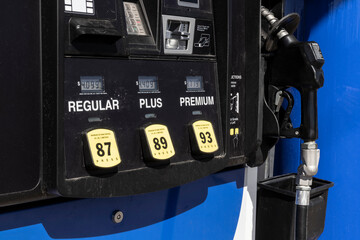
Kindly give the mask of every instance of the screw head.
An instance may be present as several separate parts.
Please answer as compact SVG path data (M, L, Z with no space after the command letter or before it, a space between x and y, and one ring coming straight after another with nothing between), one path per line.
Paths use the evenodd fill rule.
M113 212L112 217L113 222L119 224L117 223L121 223L123 221L124 215L122 211L117 210Z

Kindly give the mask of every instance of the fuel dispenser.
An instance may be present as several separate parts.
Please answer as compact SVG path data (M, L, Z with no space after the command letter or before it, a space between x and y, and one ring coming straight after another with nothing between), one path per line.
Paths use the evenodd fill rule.
M317 138L317 107L316 90L323 86L324 79L321 67L325 62L317 42L298 42L293 35L299 22L298 14L291 14L279 20L270 10L261 6L260 1L248 0L86 0L24 1L7 1L0 10L0 16L13 20L13 24L2 27L7 32L0 40L0 48L7 60L0 63L0 75L3 85L0 96L3 104L0 108L2 137L0 141L2 152L0 164L0 206L7 206L60 196L71 198L104 198L152 192L185 184L227 168L261 165L280 137L295 137L303 139L302 150L302 163L296 178L296 239L307 239L307 217L313 179L318 167L319 151L315 142ZM294 103L287 87L295 87L301 92L302 122L300 128L294 128L289 117ZM287 108L281 111L283 99L287 100ZM260 47L260 24L263 42ZM14 11L21 17L12 19ZM270 236L264 229L263 236ZM271 222L263 216L262 221ZM314 185L320 184L316 179Z
M268 180L260 183L258 207L257 239L267 239L270 234L277 239L317 239L321 234L324 228L327 196L328 189L334 184L330 182L312 178L317 174L320 156L320 151L316 142L318 138L317 90L324 85L324 73L322 69L325 61L318 43L314 42L302 42L297 40L294 35L300 21L300 16L295 13L289 14L279 19L267 7L261 6L262 26L262 35L263 55L268 67L265 76L265 92L264 123L263 127L264 135L262 149L267 152L276 143L279 138L299 138L304 141L301 145L301 164L296 175L289 175ZM290 116L294 106L294 96L288 91L292 87L299 91L301 98L301 123L300 127L294 127L291 121ZM271 211L281 212L278 218L285 230L281 232L272 224L266 227ZM275 12L279 9L274 6Z
M1 110L1 118L18 125L14 131L5 124L0 125L6 137L0 141L5 153L0 175L13 182L0 181L0 201L2 206L58 196L82 198L94 198L120 196L151 192L176 186L195 180L229 167L248 165L255 166L261 164L263 159L260 147L262 123L262 101L259 54L259 33L260 1L186 0L60 0L56 1L9 2L8 8L0 10L3 16L9 16L18 9L24 11L20 18L16 19L18 25L28 29L20 40L17 32L9 27L9 35L1 39L7 44L1 44L0 48L10 52L7 46L16 39L21 47L10 50L17 54L11 61L1 65L2 78L10 77L14 81L3 81L7 94L1 94L4 102L10 102L20 85L27 94L19 94L12 111L27 115L14 119L11 111ZM18 55L22 55L25 62L17 62L21 69L13 69ZM16 168L24 172L19 178ZM25 41L35 47L30 49L26 46ZM8 140L12 135L13 141Z

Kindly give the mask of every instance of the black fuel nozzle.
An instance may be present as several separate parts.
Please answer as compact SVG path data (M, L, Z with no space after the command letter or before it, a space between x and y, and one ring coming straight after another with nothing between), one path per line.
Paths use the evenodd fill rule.
M290 87L296 88L301 93L301 125L299 129L294 132L299 134L287 134L291 131L280 131L280 135L284 137L301 137L305 142L310 141L315 141L318 137L317 104L317 90L323 86L324 82L324 76L322 68L324 61L322 53L319 46L316 42L299 42L293 34L299 24L300 18L298 14L290 14L279 20L267 9L263 7L261 9L262 16L266 18L270 25L270 29L265 46L267 51L276 51L273 56L269 60L269 65L267 75L269 80L269 84L283 90Z
M301 94L301 125L299 129L285 128L290 125L283 122L281 125L280 136L285 137L299 137L305 141L301 146L301 156L302 164L299 166L296 181L296 209L295 240L308 240L307 231L308 208L310 203L310 194L313 176L317 174L320 156L320 151L315 141L318 137L317 98L317 90L323 86L324 82L324 76L322 68L324 63L324 59L319 46L316 42L301 42L297 40L293 34L299 22L300 17L296 14L290 14L279 20L267 8L261 7L261 13L270 25L270 29L265 42L265 47L266 51L275 53L269 59L269 63L268 70L266 74L269 85L269 89L277 89L275 96L283 96L287 88L292 87L296 88ZM290 111L293 103L291 94L286 94L289 99ZM288 121L289 112L288 111L282 121ZM275 94L267 94L271 97ZM279 102L277 108L282 104Z
M324 82L324 76L323 71L321 68L324 63L324 59L320 50L319 45L315 42L297 42L288 47L281 47L271 61L270 79L270 84L282 88L294 87L301 93L301 116L300 137L305 141L315 141L318 137L317 106L317 90L323 86Z

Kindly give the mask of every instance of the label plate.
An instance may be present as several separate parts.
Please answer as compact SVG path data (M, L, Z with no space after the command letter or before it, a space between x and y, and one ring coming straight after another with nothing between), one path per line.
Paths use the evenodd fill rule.
M174 156L175 155L175 151L168 129L165 125L158 124L154 124L145 128L145 134L146 138L152 158L156 160L166 160Z
M116 166L120 164L121 160L116 140L114 132L108 129L96 129L90 131L86 133L86 136L92 160L95 167L104 168L111 168Z
M199 146L199 151L205 153L213 153L217 151L219 149L215 133L211 122L202 120L200 120L193 123L192 126L198 146Z

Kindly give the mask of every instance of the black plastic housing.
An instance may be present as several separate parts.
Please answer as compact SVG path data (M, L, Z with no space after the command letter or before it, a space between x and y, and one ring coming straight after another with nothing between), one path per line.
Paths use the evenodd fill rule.
M296 207L295 203L296 187L296 174L288 174L265 180L258 183L257 201L256 232L256 239L259 240L267 239L290 240L294 240L295 213ZM315 178L314 177L312 188L310 195L310 204L308 210L308 217L306 221L308 239L318 239L324 230L328 191L334 184L331 182Z

